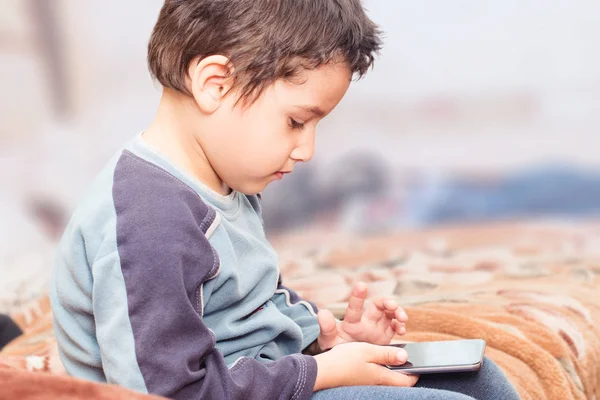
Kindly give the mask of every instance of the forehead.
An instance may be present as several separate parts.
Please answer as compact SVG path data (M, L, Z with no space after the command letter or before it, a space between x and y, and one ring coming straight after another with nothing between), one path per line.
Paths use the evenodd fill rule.
M288 104L318 108L328 113L333 109L345 94L351 82L352 74L346 63L331 63L323 65L311 70L302 70L292 81L282 79L274 86L277 93L278 100Z

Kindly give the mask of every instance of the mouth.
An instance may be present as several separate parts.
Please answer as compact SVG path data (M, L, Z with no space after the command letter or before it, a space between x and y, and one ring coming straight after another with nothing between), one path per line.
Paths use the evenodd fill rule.
M279 171L275 173L275 175L277 178L278 179L282 179L284 175L291 173L293 171Z

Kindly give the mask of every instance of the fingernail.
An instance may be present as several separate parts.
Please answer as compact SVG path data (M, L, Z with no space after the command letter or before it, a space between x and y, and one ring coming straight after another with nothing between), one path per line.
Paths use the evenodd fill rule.
M403 361L407 359L407 352L404 350L399 350L397 354L397 358L399 362L405 362Z
M404 320L407 320L408 318L408 314L407 316L406 312L403 311L401 314L401 318Z

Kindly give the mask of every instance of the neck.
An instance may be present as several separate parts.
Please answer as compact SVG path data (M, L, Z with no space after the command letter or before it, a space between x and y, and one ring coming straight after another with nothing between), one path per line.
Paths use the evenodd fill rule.
M143 134L143 140L168 158L178 166L205 184L213 190L223 195L227 195L230 191L214 170L210 163L200 142L198 133L202 126L202 118L193 99L181 93L165 88L154 120Z

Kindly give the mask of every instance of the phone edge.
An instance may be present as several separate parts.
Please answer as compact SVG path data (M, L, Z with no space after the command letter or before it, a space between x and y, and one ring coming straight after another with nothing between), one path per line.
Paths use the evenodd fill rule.
M390 366L386 365L390 370L412 375L444 373L474 372L479 370L482 365L482 361L473 364L457 366L431 367L407 368L403 368L400 366Z

